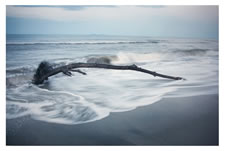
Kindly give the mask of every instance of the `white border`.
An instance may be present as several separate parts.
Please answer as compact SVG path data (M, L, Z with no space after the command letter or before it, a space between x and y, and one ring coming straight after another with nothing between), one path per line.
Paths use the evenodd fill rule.
M4 144L5 146L6 139L5 141L6 135L6 129L5 125L6 119L6 101L5 97L6 93L5 88L5 79L6 81L5 74L5 65L6 67L5 60L6 53L5 44L5 32L6 34L5 25L6 27L5 20L5 7L3 2L1 1L0 0L1 5L0 6L0 142L1 148Z
M56 151L65 149L69 151L80 150L84 151L85 150L115 151L116 150L139 150L146 151L150 150L170 151L223 151L225 150L224 141L225 143L224 134L225 134L224 129L225 125L224 124L225 102L224 96L225 86L224 88L225 80L221 77L224 77L224 69L225 49L224 44L225 39L224 34L225 32L223 27L225 27L224 23L225 13L225 8L223 0L0 0L0 103L1 101L0 108L0 150L5 151L23 151L30 150L28 151L52 150ZM5 37L6 31L6 24L5 20L6 14L6 5L219 5L220 17L219 24L219 52L220 50L219 59L219 113L219 123L220 127L219 132L219 146L148 146L144 147L140 146L126 146L120 147L116 146L108 147L104 146L94 147L93 146L89 147L85 146L86 147L66 146L67 147L59 146L38 146L33 147L27 146L18 146L14 147L10 146L6 146L6 134L5 119L6 115L5 102L5 81L6 51L5 45L6 41Z
M220 4L222 0L4 0L6 1L6 5L218 5Z
M225 124L225 118L224 120L225 112L224 108L225 106L225 99L224 95L225 85L225 79L222 77L225 77L224 73L225 73L224 69L223 69L225 65L224 58L225 60L225 46L223 42L224 40L225 42L225 29L224 31L225 23L224 21L225 17L225 4L224 2L222 6L221 4L219 7L219 16L220 14L219 21L219 142L221 149L222 147L224 151L225 149L225 130L224 132Z

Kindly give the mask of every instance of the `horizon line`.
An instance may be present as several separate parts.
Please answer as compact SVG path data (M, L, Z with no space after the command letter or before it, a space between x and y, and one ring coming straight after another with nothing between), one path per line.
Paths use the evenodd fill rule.
M121 35L105 34L47 34L39 33L41 34L33 33L28 33L24 34L18 33L6 33L6 35L61 35L76 36L111 36L126 37L147 37L151 38L149 37L154 38L183 38L181 39L185 38L202 39L217 39L218 41L219 37L204 37L198 36L200 37L195 36L197 37L186 36L182 37L180 36L158 36L142 35Z

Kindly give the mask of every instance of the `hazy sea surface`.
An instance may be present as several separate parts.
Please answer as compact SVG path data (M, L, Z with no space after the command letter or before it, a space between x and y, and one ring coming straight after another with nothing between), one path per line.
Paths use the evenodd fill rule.
M7 119L12 119L24 116L29 116L34 119L49 122L65 124L77 124L89 122L101 119L107 116L112 112L121 112L135 109L140 106L149 105L160 100L165 97L185 97L209 94L218 94L218 40L210 39L159 38L145 37L112 36L96 35L81 36L65 35L7 35L6 54L6 97ZM103 69L80 69L88 74L84 75L76 73L71 77L60 74L50 77L48 81L41 85L36 86L31 83L32 78L38 65L42 61L48 61L53 64L62 65L68 64L74 62L86 62L91 58L98 58L105 57L111 59L111 64L118 65L128 65L135 64L140 67L158 72L164 74L183 77L188 80L177 81L159 78L147 74L131 71L122 71Z

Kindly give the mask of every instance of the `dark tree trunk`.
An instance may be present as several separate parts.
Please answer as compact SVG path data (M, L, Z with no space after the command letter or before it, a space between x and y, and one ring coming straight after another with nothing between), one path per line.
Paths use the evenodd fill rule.
M41 62L38 68L37 69L35 74L33 78L33 83L36 84L41 84L46 80L50 77L57 74L61 72L65 74L65 75L72 76L72 73L70 72L77 72L85 75L86 73L83 72L79 70L75 70L73 69L80 68L101 68L105 69L124 70L131 70L146 73L154 76L175 80L184 80L184 78L180 77L176 77L162 74L156 73L156 72L144 69L137 66L135 64L127 66L116 65L106 64L88 63L73 63L66 65L54 68L47 62Z

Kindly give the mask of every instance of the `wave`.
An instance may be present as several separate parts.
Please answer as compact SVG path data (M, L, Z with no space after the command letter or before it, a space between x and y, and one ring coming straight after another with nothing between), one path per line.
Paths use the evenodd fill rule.
M101 54L97 55L98 54L92 55L88 55L83 57L73 58L61 58L48 60L54 68L60 66L75 62L99 63L112 64L126 64L141 63L156 62L160 62L165 60L169 60L177 58L177 57L196 56L211 54L218 54L218 51L213 50L209 49L176 49L178 50L173 50L165 52L163 51L157 51L142 53L129 52L125 52L121 51L114 55L105 55ZM37 64L36 66L32 65L27 65L29 66L23 66L11 68L6 68L7 77L10 77L16 75L23 75L27 74L34 73L37 67Z
M9 74L23 74L33 72L35 71L35 67L33 66L23 66L19 67L11 68L6 69L6 73Z
M31 74L25 74L21 75L15 74L17 75L8 76L6 79L6 87L9 88L16 87L21 85L26 84L31 82L33 77L33 74L29 73Z
M29 116L34 119L52 123L67 124L69 125L74 124L78 124L90 122L94 121L99 120L108 116L112 112L122 112L132 110L139 106L148 105L160 100L164 94L173 91L172 89L164 88L159 95L154 89L151 94L146 94L142 92L143 94L138 93L133 95L129 94L122 94L125 96L121 97L117 96L117 101L116 103L111 95L109 95L102 100L95 99L96 92L92 91L88 92L92 94L92 100L88 99L88 97L83 94L76 94L66 91L58 91L45 89L29 84L24 85L13 89L8 90L6 95L7 99L6 106L7 119L12 119L25 116ZM104 97L100 93L98 97ZM101 89L105 92L107 90Z
M163 59L164 55L159 53L142 53L144 54L139 53L123 52L119 52L116 56L116 58L113 58L112 62L116 64L124 64L141 63L145 63L149 62L158 61L162 59Z
M44 89L42 89L32 85L25 85L7 92L7 119L11 119L29 115L30 116L35 119L43 121L56 123L67 124L75 124L84 123L99 119L100 117L103 118L101 115L100 110L96 110L93 104L86 102L82 96L66 92L60 91L51 91ZM104 115L106 114L101 114Z
M218 54L218 52L214 50L208 49L180 49L178 50L174 50L165 52L163 51L158 51L142 53L126 52L119 52L115 55L95 55L91 56L91 55L86 57L86 61L89 63L100 63L111 64L109 63L116 64L126 64L141 63L156 62L160 62L166 60L176 59L178 57L195 56L210 55L214 54Z
M80 41L70 42L72 41L66 42L7 42L7 45L96 45L96 44L100 45L103 44L101 45L110 44L142 44L149 43L156 44L160 42L157 40L148 40L146 41Z
M210 49L178 49L180 50L176 50L172 51L172 53L184 55L195 56L200 55L204 55L211 51L214 51Z

